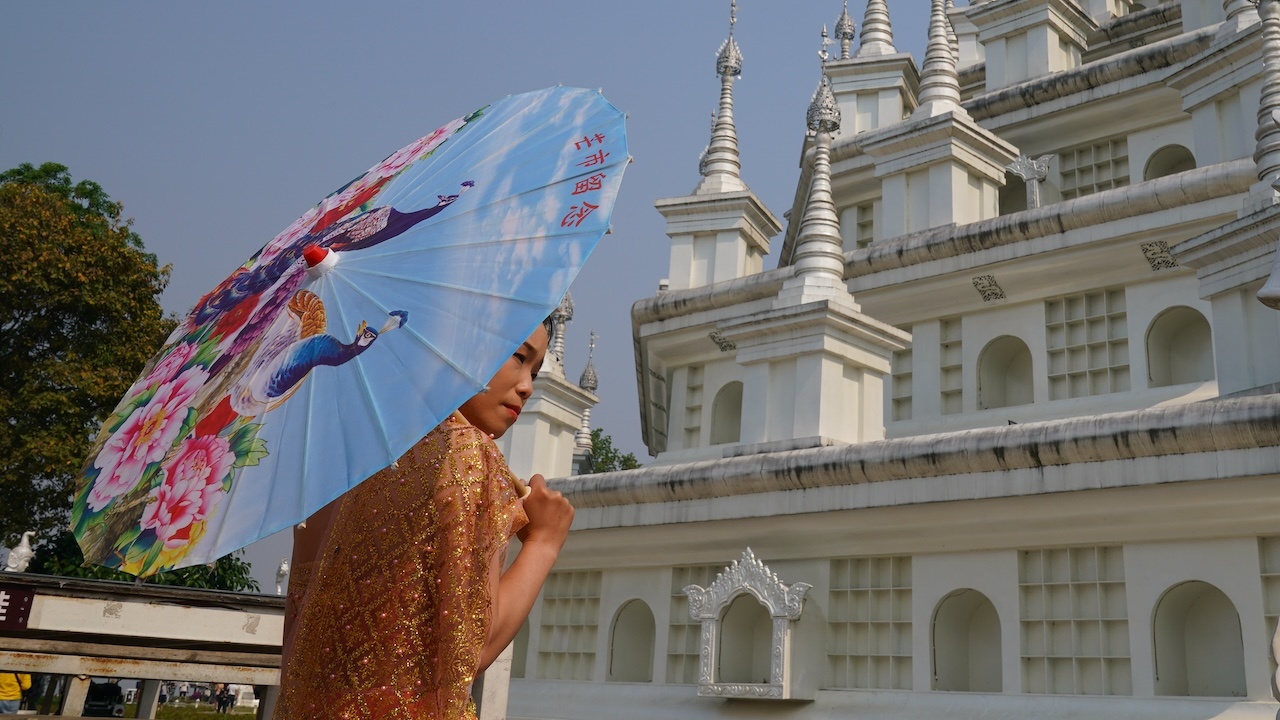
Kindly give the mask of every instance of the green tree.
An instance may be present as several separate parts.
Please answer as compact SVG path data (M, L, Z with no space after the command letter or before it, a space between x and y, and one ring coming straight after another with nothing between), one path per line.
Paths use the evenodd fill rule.
M260 591L259 583L251 576L251 564L241 559L241 551L221 557L212 565L199 565L156 574L145 578L144 582L152 584L233 591ZM61 531L53 542L47 544L38 551L30 570L37 573L70 577L124 581L137 581L135 577L129 574L96 565L85 565L82 553L71 531Z
M67 167L49 162L36 168L28 163L0 174L0 348L0 517L0 541L11 546L23 530L36 530L40 546L56 543L68 517L72 488L102 418L112 410L175 324L163 314L159 298L168 281L169 267L159 267L122 215L122 204L111 200L98 184L83 180L74 184Z
M623 453L614 447L611 436L605 434L602 428L596 428L591 431L592 448L591 453L591 473L597 473L638 468L641 465L633 453Z
M14 168L0 173L0 184L20 184L40 187L62 198L65 202L65 209L75 215L78 221L85 223L92 229L96 228L95 219L106 219L112 227L129 226L129 221L121 221L123 204L112 200L98 183L86 179L74 184L67 167L56 163L44 163L38 167L25 163ZM142 245L140 237L130 231L128 239L131 245L141 249Z

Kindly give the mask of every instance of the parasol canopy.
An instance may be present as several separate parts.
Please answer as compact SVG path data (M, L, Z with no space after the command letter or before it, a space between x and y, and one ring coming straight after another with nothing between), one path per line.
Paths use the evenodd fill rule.
M608 224L628 156L623 114L594 90L556 87L506 98L451 122L396 152L312 207L196 303L102 426L77 485L70 523L88 561L142 576L214 560L304 519L353 486L391 463L477 391L558 304Z

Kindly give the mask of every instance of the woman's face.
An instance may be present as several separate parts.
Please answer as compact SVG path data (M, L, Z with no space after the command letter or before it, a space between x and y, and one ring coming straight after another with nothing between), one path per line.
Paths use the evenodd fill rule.
M461 406L460 411L469 422L494 438L502 436L516 421L533 389L533 383L543 363L548 346L549 339L543 326L539 326L527 340L506 361L489 382L488 389L474 396Z

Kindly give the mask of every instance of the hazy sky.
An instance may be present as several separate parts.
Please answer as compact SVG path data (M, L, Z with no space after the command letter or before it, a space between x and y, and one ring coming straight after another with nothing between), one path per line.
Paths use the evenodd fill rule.
M506 95L558 84L600 88L628 116L628 137L633 157L613 217L614 234L604 239L571 290L578 309L567 335L567 373L576 380L585 361L588 332L600 333L596 354L601 402L591 416L622 448L648 460L640 437L629 310L633 301L653 294L668 270L669 244L654 199L687 195L697 183L697 157L709 138L710 113L719 105L714 55L728 30L728 0L655 0L612 2L494 0L451 4L428 2L9 3L0 27L0 168L51 161L67 164L75 178L93 179L124 206L149 250L172 267L172 281L162 300L168 310L185 315L194 301L315 202L386 155L445 122ZM735 34L745 58L743 76L735 86L735 112L745 181L780 218L794 195L807 104L819 78L819 32L840 14L838 0L740 0ZM923 59L929 0L889 0L897 48ZM278 542L249 554L264 590L273 591ZM854 0L849 10L860 27L865 0Z

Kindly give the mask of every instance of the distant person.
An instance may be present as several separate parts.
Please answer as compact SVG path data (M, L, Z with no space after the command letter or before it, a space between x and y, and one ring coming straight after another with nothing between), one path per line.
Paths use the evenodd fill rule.
M5 672L0 674L0 714L16 714L20 708L24 693L32 687L30 674L22 673Z
M231 700L230 702L231 694L224 688L217 693L216 698L217 713L227 713Z

